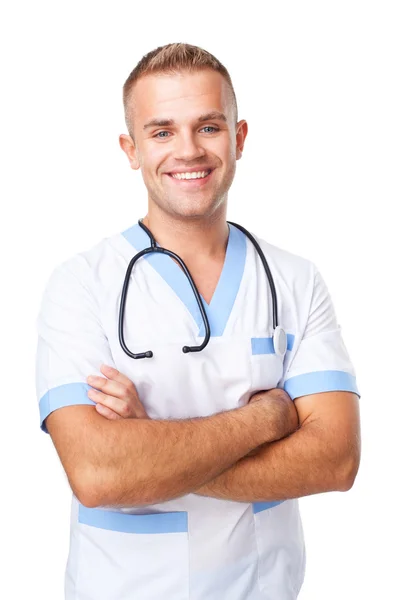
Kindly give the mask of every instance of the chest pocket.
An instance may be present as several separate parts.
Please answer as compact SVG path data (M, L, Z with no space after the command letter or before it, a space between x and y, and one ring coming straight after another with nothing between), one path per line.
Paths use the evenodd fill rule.
M278 356L274 350L272 337L252 337L250 340L250 345L249 349L250 353L251 373L251 392L264 391L277 387L278 383L282 377L283 373L283 363L284 357Z

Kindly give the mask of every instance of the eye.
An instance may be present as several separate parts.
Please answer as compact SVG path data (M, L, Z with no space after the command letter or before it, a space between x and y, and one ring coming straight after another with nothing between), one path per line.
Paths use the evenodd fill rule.
M170 132L166 131L161 131L152 136L155 138L162 139L166 139L169 135ZM209 126L204 126L201 131L204 130L209 130L205 132L207 133L214 133L219 131L219 127Z
M206 126L202 129L210 129L208 130L212 129L215 132L219 131L219 128L211 126Z
M154 137L156 137L156 138L160 136L160 135L165 133L166 134L170 133L166 131L161 131L157 133ZM165 137L166 136L161 136L160 140L161 139Z

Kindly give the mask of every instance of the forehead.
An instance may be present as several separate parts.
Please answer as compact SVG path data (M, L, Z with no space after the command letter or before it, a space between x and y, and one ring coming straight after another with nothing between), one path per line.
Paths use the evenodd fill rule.
M175 74L157 74L144 76L137 81L132 91L129 103L135 124L139 125L151 118L172 118L177 121L184 119L197 119L198 115L213 110L221 111L229 118L233 109L231 91L228 83L220 73L208 69L192 73L186 72Z

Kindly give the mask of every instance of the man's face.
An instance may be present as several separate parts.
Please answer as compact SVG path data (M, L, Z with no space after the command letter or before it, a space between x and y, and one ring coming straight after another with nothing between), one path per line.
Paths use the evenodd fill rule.
M209 217L226 206L227 194L236 171L236 160L240 159L247 131L247 122L234 122L234 108L229 85L219 73L210 69L191 73L186 72L174 75L160 74L141 77L136 83L130 98L129 113L134 143L128 135L120 135L120 145L127 154L133 169L140 169L151 201L167 214L188 218ZM201 178L193 178L194 173L201 174ZM188 178L187 173L193 174Z

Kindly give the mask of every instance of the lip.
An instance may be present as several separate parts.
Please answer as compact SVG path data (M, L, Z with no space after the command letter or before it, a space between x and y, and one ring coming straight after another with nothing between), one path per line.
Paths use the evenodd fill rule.
M214 169L211 169L210 173L206 177L202 178L190 179L182 179L174 178L171 173L165 173L173 183L180 186L194 188L201 187L207 184L211 178L213 173ZM188 171L179 171L177 172L197 172L197 170L193 171L186 170ZM204 170L209 170L207 169L201 169Z
M171 174L186 173L201 172L211 170L212 172L213 168L212 167L206 166L202 165L204 166L198 166L189 168L185 168L175 169L170 172L165 173L167 174Z

